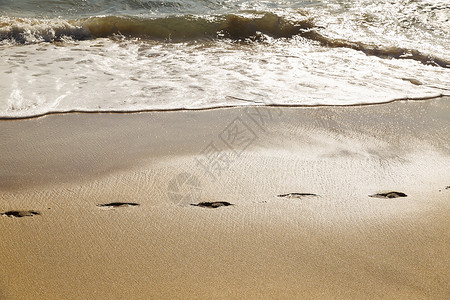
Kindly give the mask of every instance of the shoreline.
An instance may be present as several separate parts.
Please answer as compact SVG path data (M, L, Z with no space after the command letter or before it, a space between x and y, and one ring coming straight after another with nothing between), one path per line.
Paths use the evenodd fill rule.
M240 105L223 105L219 106L194 108L179 108L157 109L124 110L95 110L91 111L83 110L52 111L29 116L0 116L0 121L17 120L25 120L38 118L55 115L76 114L132 114L143 113L162 112L205 111L221 109L225 109L247 107L246 105L238 106ZM301 108L339 107L361 107L377 105L383 105L401 101L424 101L450 97L450 94L440 94L435 96L411 97L398 98L382 102L372 103L345 104L341 105L322 104L314 105L288 104L265 104L261 102L256 102L251 100L240 99L233 97L235 99L247 102L255 103L255 105L249 105L252 107ZM258 105L260 103L263 105Z
M450 274L448 247L450 240L448 228L450 170L449 97L425 101L397 101L381 105L314 107L269 107L253 106L195 111L150 112L126 114L104 113L99 114L67 113L14 121L0 121L0 213L19 211L23 217L0 215L0 295L6 299L25 298L200 298L397 298L402 299L445 298L450 292L447 280ZM225 202L233 205L214 208L190 205L203 202ZM406 197L390 198L368 197L392 191L404 193ZM204 167L207 162L211 163L208 173Z

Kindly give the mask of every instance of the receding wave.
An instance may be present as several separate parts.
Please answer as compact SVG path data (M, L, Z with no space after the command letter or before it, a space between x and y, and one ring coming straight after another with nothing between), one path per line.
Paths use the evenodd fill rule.
M272 13L262 13L252 17L246 17L231 14L227 15L204 17L186 16L157 18L153 19L133 17L115 16L92 17L84 19L73 20L53 19L38 19L7 17L0 17L0 41L7 41L23 44L72 40L83 40L110 37L116 35L152 40L171 41L182 41L226 38L233 40L260 40L261 37L268 36L275 38L291 38L295 36L299 36L315 42L324 47L339 48L348 48L361 51L368 55L385 58L410 59L418 61L424 64L450 68L450 61L419 52L418 50L395 47L385 47L372 45L364 43L329 38L319 33L319 29L314 26L313 19L289 20Z
M407 59L418 61L426 65L432 65L446 68L450 68L450 61L433 56L434 55L424 54L417 50L398 47L382 47L365 43L348 41L339 39L330 39L314 31L307 31L300 34L304 37L317 42L323 46L335 48L348 48L361 51L368 55L384 58Z

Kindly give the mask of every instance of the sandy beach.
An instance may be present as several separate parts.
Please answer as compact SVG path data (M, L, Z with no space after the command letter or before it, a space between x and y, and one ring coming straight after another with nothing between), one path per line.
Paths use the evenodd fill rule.
M131 113L67 113L22 120L0 120L0 299L448 299L450 295L450 201L450 97L424 101L398 101L387 104L345 107L248 107L195 111ZM203 202L219 202L216 208L203 207Z

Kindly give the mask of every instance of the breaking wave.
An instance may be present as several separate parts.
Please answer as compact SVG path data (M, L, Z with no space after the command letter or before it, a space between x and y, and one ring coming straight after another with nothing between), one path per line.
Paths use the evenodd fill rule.
M411 59L429 65L450 68L450 61L427 54L422 53L417 50L390 46L386 47L359 42L354 42L341 39L332 39L321 34L311 18L306 17L300 20L289 20L272 13L263 13L250 17L231 14L219 16L202 17L188 16L157 18L147 18L116 16L93 17L74 20L52 19L42 19L7 17L0 17L0 41L23 44L76 40L84 40L111 37L117 35L135 38L175 42L198 40L229 39L237 41L251 41L260 40L265 37L280 38L291 38L297 36L315 42L324 47L339 48L348 48L360 51L368 55L384 58Z
M213 39L218 38L243 39L252 37L262 34L277 38L284 37L291 37L313 27L311 20L290 21L271 13L267 13L254 17L245 17L234 15L203 17L188 16L157 18L153 19L149 18L114 16L93 17L75 20L18 18L12 17L0 17L0 40L7 40L18 43L53 42L67 39L80 40L109 37L118 34L126 36L147 39L169 41L181 41L199 39Z

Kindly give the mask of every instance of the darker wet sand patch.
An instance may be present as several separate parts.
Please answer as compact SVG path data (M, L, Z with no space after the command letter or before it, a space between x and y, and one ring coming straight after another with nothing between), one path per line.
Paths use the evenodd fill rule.
M285 194L281 194L277 195L277 197L284 198L294 198L311 197L316 197L319 195L312 193L289 193Z
M129 202L113 202L111 203L101 204L97 204L97 207L106 208L110 208L127 207L134 206L138 206L141 204Z
M216 208L224 206L228 206L235 205L228 202L222 201L218 201L216 202L201 202L197 204L192 204L190 205L195 206L207 208Z
M394 198L407 197L407 195L405 193L392 191L392 192L383 193L379 193L371 195L369 195L369 197L380 198Z
M14 217L18 218L25 217L31 217L36 215L40 215L40 213L36 211L32 210L12 210L6 212L0 213L0 215L10 217Z

